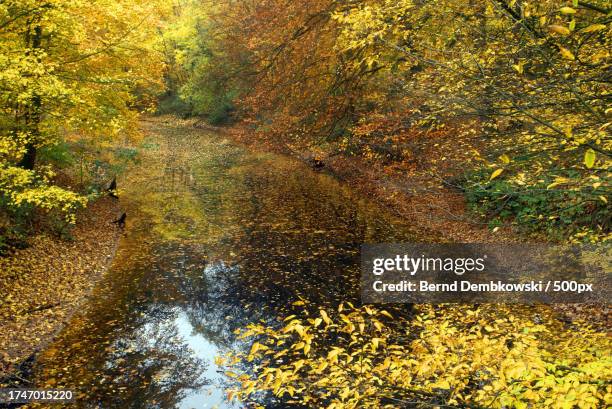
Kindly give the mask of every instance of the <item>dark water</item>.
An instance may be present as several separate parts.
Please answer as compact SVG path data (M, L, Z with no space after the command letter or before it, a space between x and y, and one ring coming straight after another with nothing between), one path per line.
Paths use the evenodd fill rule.
M233 331L255 321L273 322L289 312L292 303L301 297L320 305L336 305L341 300L358 300L359 255L360 245L365 242L408 241L416 239L406 222L393 217L375 203L358 199L352 192L330 176L315 172L298 162L282 156L252 153L229 143L216 134L204 135L166 125L151 128L152 136L146 140L142 163L123 181L122 204L127 210L129 222L111 269L96 289L87 305L75 316L56 342L39 357L34 369L34 380L37 386L69 388L77 391L77 401L70 407L103 408L192 408L233 407L226 402L223 387L226 380L214 363L214 358L226 349L247 348L236 340Z

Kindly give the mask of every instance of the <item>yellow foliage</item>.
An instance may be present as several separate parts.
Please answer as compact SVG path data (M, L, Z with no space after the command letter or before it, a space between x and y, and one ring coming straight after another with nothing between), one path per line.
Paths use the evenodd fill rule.
M261 354L256 366L245 372L242 353L232 356L236 365L229 365L233 371L243 370L243 379L233 393L243 401L255 401L262 391L269 391L278 396L291 395L290 401L320 407L325 402L339 408L383 407L387 401L419 401L435 397L446 405L500 408L560 408L565 407L596 408L606 404L611 392L609 384L612 374L611 341L606 334L596 332L584 326L570 330L558 324L546 309L512 306L440 306L422 305L413 319L394 323L376 307L350 308L337 315L344 324L315 327L295 317L284 330L252 325L245 331L257 339L252 348L261 343L273 345L279 340L287 341L281 346L272 347ZM302 350L306 333L310 338L313 349L308 357ZM302 328L301 334L293 331L298 325ZM286 356L282 361L277 361L274 356ZM365 326L366 331L359 331L359 325Z
M162 89L163 63L154 49L157 33L170 6L163 1L125 0L50 0L43 2L36 0L7 0L0 5L0 96L3 102L0 106L0 200L11 209L32 206L46 210L60 210L70 222L74 222L74 210L86 203L86 199L74 193L50 185L49 178L43 177L41 170L33 171L37 149L53 145L73 134L94 139L110 139L134 135L136 116L132 107L136 90L141 94L142 103L146 103L147 93L154 93Z

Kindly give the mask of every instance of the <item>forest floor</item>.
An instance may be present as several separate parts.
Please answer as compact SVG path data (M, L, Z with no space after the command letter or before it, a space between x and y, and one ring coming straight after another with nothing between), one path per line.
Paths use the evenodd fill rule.
M0 259L0 379L16 375L16 369L30 356L45 347L63 327L88 295L112 261L121 232L112 222L119 212L119 202L109 197L104 197L92 203L78 215L78 223L72 231L70 240L60 239L47 233L39 233L28 239L30 246Z

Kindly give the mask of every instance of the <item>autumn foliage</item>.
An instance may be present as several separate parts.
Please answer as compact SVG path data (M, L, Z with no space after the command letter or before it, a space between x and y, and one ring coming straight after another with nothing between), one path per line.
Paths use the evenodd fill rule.
M260 0L239 2L190 3L198 11L198 42L178 43L179 56L191 56L179 62L186 75L177 81L183 101L197 103L197 84L219 84L216 88L206 87L206 101L231 101L233 117L246 125L245 137L284 146L293 151L316 151L322 156L357 155L372 163L417 163L427 144L446 147L437 154L456 158L452 176L437 169L422 169L463 192L472 210L493 228L507 222L549 239L594 242L610 239L610 157L611 153L609 93L610 70L610 11L605 1L432 0L289 1ZM546 308L420 306L414 316L392 323L389 314L374 308L345 306L336 311L311 309L274 323L253 324L241 333L251 352L221 358L235 384L228 397L255 405L271 403L333 408L402 407L596 408L610 405L610 348L608 336L583 324L567 329ZM205 55L204 65L192 63L198 55Z
M65 227L75 225L77 210L105 192L103 182L113 178L112 160L133 161L141 114L155 112L197 117L215 125L239 122L242 136L279 145L293 152L316 152L320 168L330 156L357 156L367 164L397 165L400 171L417 170L463 194L471 210L492 230L507 223L550 240L597 243L610 240L610 168L612 151L610 93L611 9L607 1L441 0L5 0L0 3L0 253L38 214ZM397 316L370 306L312 306L304 299L292 305L305 310L275 322L253 324L238 333L251 350L220 359L233 383L228 397L256 405L268 402L334 409L371 407L586 408L608 407L612 404L610 342L608 335L579 321L565 327L547 308L495 306L416 306L411 315ZM179 222L160 232L167 239L192 233L193 223ZM200 203L186 196L150 202L164 205L184 199L186 208L200 215ZM420 155L440 155L435 161L419 161Z
M221 101L231 97L234 107L256 135L288 146L323 151L323 155L356 154L376 159L402 161L419 152L411 146L415 135L427 135L418 143L435 144L441 131L444 137L476 148L467 152L476 164L456 164L456 176L474 210L493 222L510 221L529 230L544 231L550 238L595 241L609 238L610 111L608 107L610 50L609 11L605 2L551 1L536 2L508 1L435 0L426 2L373 0L355 1L312 0L301 2L267 0L250 2L215 2L213 7L195 3L197 10L209 10L202 15L200 38L206 38L208 71L192 70L186 64L188 89L200 79L215 80L222 86L211 92Z
M17 221L37 210L70 224L75 223L74 212L88 202L85 196L54 184L56 170L39 161L41 151L52 150L76 139L99 146L105 142L133 136L138 112L135 108L147 106L147 95L154 96L162 86L163 62L153 50L157 31L165 14L163 2L131 0L110 1L50 0L11 0L0 3L0 205L2 209L0 237L11 236L10 231Z
M609 355L610 341L606 335L592 331L585 324L579 328L582 336L579 340L543 311L524 307L486 306L477 307L433 306L422 305L411 320L393 317L388 311L366 306L358 308L346 303L340 305L337 311L321 310L287 317L277 326L253 324L239 334L251 344L249 353L229 356L222 360L238 387L230 392L230 399L238 398L246 402L259 402L270 394L280 401L309 407L344 408L448 407L503 408L596 408L610 404L611 392L606 380L612 375L612 366Z

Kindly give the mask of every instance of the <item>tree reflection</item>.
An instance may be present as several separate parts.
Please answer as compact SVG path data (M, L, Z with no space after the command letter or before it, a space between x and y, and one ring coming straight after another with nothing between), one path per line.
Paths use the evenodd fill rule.
M273 156L246 154L237 148L203 138L196 158L179 151L147 159L150 170L153 166L158 172L138 174L125 196L132 220L112 269L94 294L86 310L77 315L55 344L42 355L35 369L37 385L76 388L79 392L77 406L112 408L178 408L186 394L207 384L204 373L214 357L211 351L195 353L180 330L179 316L185 316L191 332L221 349L246 347L236 340L235 330L260 320L271 323L292 311L294 302L304 298L317 307L334 308L341 300L359 302L360 243L378 241L405 241L412 238L409 227L367 203L360 201L331 177L313 172L293 161ZM169 168L189 159L189 184L168 183ZM169 144L175 151L181 142L173 139Z

